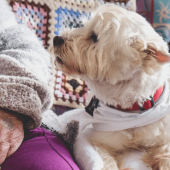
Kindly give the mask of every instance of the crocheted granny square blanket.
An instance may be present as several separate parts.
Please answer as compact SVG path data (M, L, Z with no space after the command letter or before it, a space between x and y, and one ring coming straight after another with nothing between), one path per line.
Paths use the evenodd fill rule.
M137 5L138 7L137 12L146 18L151 24L154 28L156 32L157 32L164 37L163 38L166 42L170 42L170 1L168 0L139 0L137 1Z
M49 28L50 26L50 21L49 23L50 18L51 18L49 14L51 11L51 10L48 4L44 3L42 4L33 1L29 1L23 0L25 1L17 0L12 0L11 2L10 0L10 5L11 5L16 17L17 22L21 24L25 24L36 34L40 41L42 41L42 42L46 49L47 48L48 48L50 44L49 45L50 34L49 36L50 32Z

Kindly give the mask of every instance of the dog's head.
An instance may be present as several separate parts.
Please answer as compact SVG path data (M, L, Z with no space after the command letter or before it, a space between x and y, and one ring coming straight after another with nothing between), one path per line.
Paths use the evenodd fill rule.
M61 36L56 36L53 41L54 47L54 53L56 57L56 64L67 74L73 76L80 76L90 83L92 89L93 83L100 82L107 84L115 85L123 81L128 81L132 79L136 73L140 73L143 72L150 75L154 74L160 69L162 64L165 61L160 61L160 56L164 56L163 60L169 60L168 54L168 47L161 37L157 34L146 20L141 16L133 12L128 11L112 4L107 4L100 7L92 14L91 19L87 19L83 21L84 27L70 30L64 30Z

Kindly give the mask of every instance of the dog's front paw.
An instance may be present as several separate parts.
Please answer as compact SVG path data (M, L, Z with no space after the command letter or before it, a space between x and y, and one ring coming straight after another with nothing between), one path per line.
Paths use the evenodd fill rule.
M74 155L77 163L81 170L102 170L103 166L103 162L100 156L95 150L92 145L88 142L87 138L82 134L80 136L79 134L74 145Z

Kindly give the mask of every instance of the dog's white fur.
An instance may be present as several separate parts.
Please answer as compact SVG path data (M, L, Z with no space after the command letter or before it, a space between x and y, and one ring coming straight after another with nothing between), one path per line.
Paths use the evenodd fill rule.
M120 7L113 5L107 4L98 8L96 12L92 16L90 20L84 20L84 27L77 29L70 30L65 30L61 36L64 40L64 44L54 49L55 57L59 57L63 64L56 63L66 74L77 77L78 76L85 80L90 88L100 101L115 106L120 105L124 108L129 108L136 102L140 105L152 95L153 96L155 92L167 79L167 74L169 69L169 65L160 62L157 57L158 53L169 56L167 43L158 35L147 21L141 16L133 12L128 11ZM116 170L121 168L121 155L130 149L137 149L145 152L143 159L152 169L159 170L170 170L170 135L169 131L170 127L170 113L167 116L152 124L143 127L125 130L117 132L93 132L89 139L101 156L105 164L104 169L111 169ZM97 42L94 37L97 35Z

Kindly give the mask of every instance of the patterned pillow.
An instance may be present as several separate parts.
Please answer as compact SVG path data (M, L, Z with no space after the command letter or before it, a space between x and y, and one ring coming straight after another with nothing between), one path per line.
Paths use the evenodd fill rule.
M166 42L170 42L170 1L168 0L137 0L137 12L145 17L151 24L159 34L163 37Z

